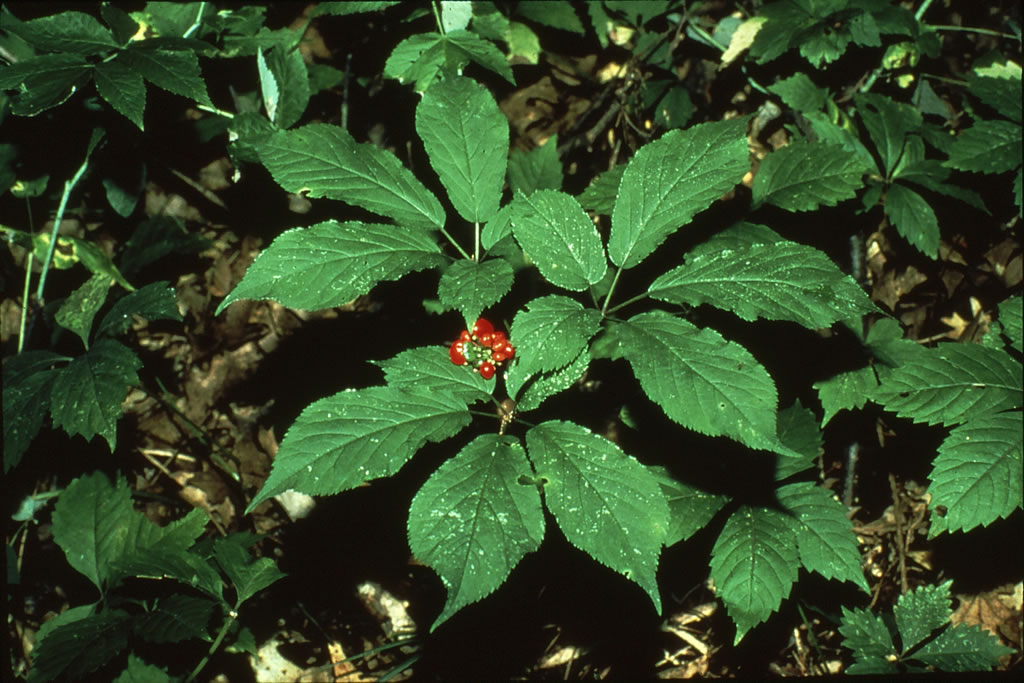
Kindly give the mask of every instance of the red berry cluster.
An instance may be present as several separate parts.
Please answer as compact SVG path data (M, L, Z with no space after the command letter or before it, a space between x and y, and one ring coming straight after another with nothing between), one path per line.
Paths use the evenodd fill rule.
M494 330L492 323L485 319L481 318L476 321L471 331L463 330L458 339L449 347L450 360L457 365L469 365L485 379L491 379L500 365L515 356L515 349L509 342L504 332Z

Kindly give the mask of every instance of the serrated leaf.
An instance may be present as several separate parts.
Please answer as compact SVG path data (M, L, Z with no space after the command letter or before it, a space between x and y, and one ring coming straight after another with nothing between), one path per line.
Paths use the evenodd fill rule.
M437 173L454 207L461 217L470 223L482 223L490 220L497 213L504 183L509 143L508 122L489 91L472 79L451 76L428 87L417 106L415 121L417 133L423 141L431 165Z
M556 132L540 146L529 151L513 150L508 160L508 182L514 196L520 192L530 196L534 191L545 189L560 190L563 182L563 173L557 150L558 136Z
M626 168L626 164L620 164L596 177L577 197L578 201L585 210L604 215L611 215L617 195L622 175Z
M449 308L458 310L466 321L468 329L483 310L500 300L511 288L514 276L512 268L505 259L490 259L481 263L468 260L455 261L442 275L438 287L438 296L442 304Z
M792 321L810 329L825 328L839 320L852 319L877 310L866 293L824 254L814 248L792 242L783 241L701 254L687 259L687 263L669 271L656 279L647 290L652 298L679 304L687 303L696 306L705 303L731 311L744 320L752 321L758 318Z
M96 331L96 338L107 336L117 336L127 331L133 323L133 316L139 316L150 321L166 319L181 321L182 317L177 307L177 295L175 289L166 282L156 282L145 286L118 299L102 319Z
M795 529L797 547L801 565L809 571L815 571L826 578L853 582L867 593L871 593L862 570L858 541L845 507L831 496L828 490L803 482L799 482L779 487L776 492L779 502L800 520Z
M1024 351L1022 345L1024 339L1024 308L1021 295L1016 295L1000 303L998 307L999 315L998 319L1002 327L1002 333L1009 341L1010 347L1020 352Z
M1014 78L1008 74L1004 77L997 77L985 75L980 75L976 72L970 75L968 88L972 94L1001 115L1018 124L1022 123L1022 82L1019 70Z
M638 315L616 327L621 353L630 363L645 393L664 410L667 416L685 427L710 436L725 435L752 447L792 454L778 439L776 432L777 393L773 381L766 371L746 349L709 329L700 329L688 322L660 312L651 312Z
M711 571L717 594L724 604L737 629L734 644L738 644L749 630L769 617L789 594L797 576L799 564L793 522L780 511L764 507L744 506L732 514L725 524L712 550Z
M888 97L872 94L854 95L857 111L865 125L881 158L884 177L891 178L894 170L902 155L907 134L921 127L922 117L920 112L909 105L897 102Z
M51 54L38 56L0 69L0 89L19 89L19 93L11 98L11 113L21 116L34 116L45 110L62 104L79 88L86 83L93 73L95 67L81 56L66 54Z
M899 233L919 251L933 259L937 259L940 237L938 219L928 202L916 192L896 182L887 189L884 208L886 214Z
M931 537L942 531L970 530L979 526L986 526L996 519L1008 517L1014 510L1024 507L1024 461L1023 448L1024 421L1020 412L1004 412L972 419L952 430L939 448L930 477L931 506L945 506L947 511L944 517L932 516Z
M123 61L148 81L165 90L207 106L213 106L208 94L195 53L189 50L152 49L145 44L151 41L143 41L133 44L119 53L118 60Z
M775 480L780 481L812 467L822 448L822 434L817 424L813 413L798 400L786 409L779 411L777 418L777 431L779 440L799 456L781 456L776 463Z
M266 87L272 87L275 92L273 107L266 108L270 119L279 129L289 128L301 118L307 107L310 96L309 76L301 51L279 43L267 51L264 62L273 82L267 81ZM261 84L266 80L261 77ZM264 93L265 99L267 94L265 89Z
M42 51L56 50L84 55L104 54L117 46L111 32L94 17L82 12L65 10L52 15L23 22L5 22L4 29L14 33Z
M584 375L591 361L589 354L585 348L573 361L564 367L548 372L541 373L527 385L524 391L517 398L517 409L520 413L536 409L548 398L557 394L569 388ZM519 393L519 389L529 377L524 378L518 382L515 378L519 365L514 365L506 375L506 385L510 394L515 396Z
M223 602L223 581L218 571L208 562L196 553L157 544L127 552L122 556L110 563L112 575L118 577L130 576L153 579L172 579L192 588L202 591L219 602Z
M853 651L855 659L859 661L879 660L884 663L888 663L888 658L897 655L890 633L883 620L868 609L859 609L849 610L843 605L842 610L842 623L839 628L840 633L844 636L843 646ZM892 671L896 672L896 666L892 665Z
M408 273L445 264L447 260L430 234L388 225L330 221L309 227L287 230L275 239L268 248L259 254L239 283L215 310L218 315L232 302L243 299L272 299L287 307L315 310L341 305L369 291L379 282L399 279Z
M143 118L146 99L145 83L143 79L135 70L119 61L115 60L98 64L95 69L94 76L98 93L117 111L134 123L140 130L144 130Z
M518 483L520 476L533 474L519 440L490 434L479 436L462 449L458 455L442 464L414 497L409 511L408 538L413 555L438 573L448 593L444 608L431 627L432 631L460 609L487 596L503 583L522 557L538 548L544 536L545 526L540 496L535 486Z
M746 249L757 244L767 244L786 241L781 235L764 225L743 221L739 221L715 234L686 252L686 259L713 254L725 250L731 250Z
M219 539L215 546L215 559L228 577L236 592L234 606L237 610L241 605L258 592L271 585L285 576L277 567L273 559L265 557L253 558L245 547L228 539Z
M818 393L818 397L822 404L823 414L821 425L825 426L837 413L843 410L858 410L864 406L868 399L868 395L878 384L875 374L870 366L840 373L826 380L822 380L814 383L813 387Z
M453 435L470 423L471 417L464 401L447 392L414 387L397 388L388 386L344 391L312 403L300 414L283 439L266 483L250 504L248 510L274 495L292 489L311 495L328 495L354 488L369 480L394 474L428 441L437 442Z
M949 622L952 612L951 608L950 587L952 583L951 579L937 585L922 585L900 596L893 610L894 620L902 641L902 646L904 653L917 645L934 631Z
M16 467L41 427L44 419L49 410L52 385L61 371L53 365L70 359L52 352L43 350L35 350L20 353L5 360L2 371L3 449L4 473Z
M54 426L62 428L70 435L81 434L88 442L98 433L106 439L112 452L115 446L116 423L121 414L121 404L130 387L139 383L137 372L142 366L140 359L127 347L108 337L97 341L87 353L72 360L70 364L61 370L53 383L51 394L51 412Z
M857 190L861 188L865 165L857 153L829 143L812 143L792 142L785 147L779 149L764 158L754 179L753 192L753 204L757 206L768 203L790 211L808 211L823 206L834 206L839 202L854 197Z
M790 77L779 81L768 87L769 91L779 96L786 105L799 112L813 112L820 111L824 106L828 96L826 90L815 85L808 75L803 72L799 72Z
M1022 132L1021 125L1009 121L997 120L979 120L970 128L958 135L945 165L961 170L985 173L1000 173L1016 169L1021 165L1022 151Z
M372 362L384 370L386 384L395 387L419 387L432 391L445 391L468 403L487 400L494 390L495 382L483 379L478 373L467 371L466 367L453 365L445 348L434 346L426 346L407 350L390 359Z
M150 643L173 643L191 639L211 641L207 628L217 604L208 598L182 594L173 594L160 600L159 604L151 611L138 615L133 621L133 631L141 638Z
M688 485L674 478L662 467L649 466L648 468L657 479L669 507L670 519L665 545L670 546L689 538L706 526L711 520L729 501L729 497L723 494L714 494Z
M125 669L113 681L113 683L174 683L175 679L170 676L166 670L145 662L133 652L129 652Z
M504 55L491 43L470 32L463 30L454 30L443 35L433 32L416 34L399 43L388 58L384 68L385 76L398 79L402 83L414 82L416 92L424 92L442 69L456 74L467 64L472 61L500 75L514 85L514 76Z
M296 129L278 132L265 141L255 145L261 160L281 187L289 192L303 193L312 198L324 197L346 202L390 218L403 225L432 228L444 227L445 221L444 211L438 201L394 155L369 143L358 143L341 127L320 123L314 123Z
M901 417L908 417L917 422L952 425L987 414L1020 407L1021 403L1022 382L1020 364L1016 362L1004 351L986 348L980 345L947 343L908 359L884 379L881 384L868 397Z
M998 664L1001 657L1015 651L1001 644L997 638L977 625L960 624L954 627L948 628L913 654L913 658L942 671L953 672L968 672L989 671Z
M649 595L660 614L661 602L656 580L658 559L667 536L669 521L669 509L656 477L642 465L611 442L574 423L558 421L548 421L530 429L526 434L527 450L539 476L545 480L545 502L570 543L636 583Z
M487 223L481 232L481 245L488 250L507 236L512 234L511 224L510 220L511 216L512 204L510 203L502 207Z
M95 315L103 304L112 283L109 277L95 273L91 278L71 293L65 300L55 314L55 319L58 324L77 335L82 341L85 348L89 348L89 335Z
M584 36L584 29L572 6L560 0L536 0L531 2L519 4L516 9L517 14L541 24L555 28L579 34Z
M32 672L28 680L37 683L54 680L69 680L81 678L98 668L127 649L131 618L126 612L110 609L58 627L52 631L34 651Z
M685 130L672 130L657 140L642 147L630 161L623 173L612 217L608 248L612 263L623 268L630 268L641 262L670 235L735 186L749 169L749 156L745 134L746 118L701 124Z
M539 190L528 197L520 194L512 204L511 221L514 236L545 278L556 286L575 291L582 291L601 280L607 270L607 262L601 239L595 226L572 196L553 190Z
M550 371L566 365L574 360L584 348L600 327L601 315L596 309L584 307L573 299L559 295L550 295L534 299L515 315L510 331L510 339L514 341L517 352L519 371L527 375L540 371Z

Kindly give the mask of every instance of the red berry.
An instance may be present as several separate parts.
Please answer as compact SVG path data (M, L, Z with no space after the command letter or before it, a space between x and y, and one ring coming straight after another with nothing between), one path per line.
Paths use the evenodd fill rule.
M479 371L482 378L486 379L490 379L494 376L495 372L495 367L492 363L488 361L484 361L479 367Z
M460 334L459 341L467 342L471 340L471 336L468 330L463 330Z
M464 353L464 341L458 340L453 342L449 349L449 353L452 363L459 365L466 365L466 359Z
M481 338L485 335L489 337L493 334L494 330L492 323L483 318L479 318L474 325L471 332L472 337L482 342Z

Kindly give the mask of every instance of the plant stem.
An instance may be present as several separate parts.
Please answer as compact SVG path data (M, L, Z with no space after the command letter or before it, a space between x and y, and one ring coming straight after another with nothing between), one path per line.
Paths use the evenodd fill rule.
M602 318L607 315L611 298L614 292L622 272L622 268L618 267L608 292L605 297L601 312Z
M480 239L481 233L480 224L478 221L474 223L474 233L475 239L474 254L474 258L473 260L479 263L480 257Z
M922 17L930 6L934 0L924 0L924 1L915 13L914 17L916 21L920 22Z
M19 333L17 351L19 354L23 351L27 316L28 312L28 304L30 292L30 284L32 269L34 258L34 251L29 251L27 257L25 278L23 292L23 300L21 308L21 317L19 325Z
M228 631L237 618L237 613L233 610L228 610L227 615L228 616L214 641L211 645L207 653L185 680L185 683L191 683L198 676L208 663L223 641Z
M444 227L439 228L441 232L458 251L462 256L464 258L468 260L473 260L472 258L446 230Z
M966 27L951 25L943 25L927 24L928 27L935 30L969 32L1000 37L1008 39L1020 40L1019 36L998 31L991 29Z
M607 315L611 315L616 311L633 303L644 299L648 297L648 293L644 292L628 299L610 308L604 313Z

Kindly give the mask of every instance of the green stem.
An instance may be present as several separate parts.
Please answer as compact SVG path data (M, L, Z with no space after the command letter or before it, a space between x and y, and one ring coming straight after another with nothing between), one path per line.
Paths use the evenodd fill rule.
M27 316L28 314L28 304L30 292L30 284L34 255L34 251L29 251L27 256L25 278L23 292L23 300L21 308L21 317L19 325L19 333L17 351L20 354L23 350Z
M435 17L435 20L438 31L440 34L444 35L445 33L439 9L439 2L431 2L431 7Z
M919 22L927 10L930 6L934 0L925 0L915 13L915 20Z
M474 255L474 259L478 264L480 259L480 239L481 233L480 224L478 221L474 223L474 234L475 238Z
M638 301L642 300L648 297L648 293L644 292L628 299L615 306L608 309L608 310L602 313L605 315L610 315L618 310Z
M237 620L237 613L233 610L228 610L228 616L214 641L211 645L207 653L185 680L185 683L192 683L209 662L213 655L219 648L231 626Z
M954 31L969 32L1000 37L1010 39L1020 40L1019 36L991 29L966 27L951 25L943 25L927 24L928 27L935 30L948 31Z
M205 8L206 2L198 2L198 12L193 24L189 28L182 36L184 38L188 38L198 29L201 24L202 15Z
M601 313L602 317L606 316L608 312L610 302L622 272L622 268L618 267L614 276L613 281L605 298Z
M231 119L235 117L234 113L222 110L212 106L201 104L197 104L196 107L197 109L209 112Z
M471 260L473 259L450 234L449 234L445 228L441 227L440 231L458 251L464 259Z
M37 288L36 296L40 306L44 304L43 293L50 265L57 244L60 226L72 190L84 175L88 167L90 153L87 153L82 165L71 179L65 182L65 186L51 232L46 258L43 264L41 276Z

